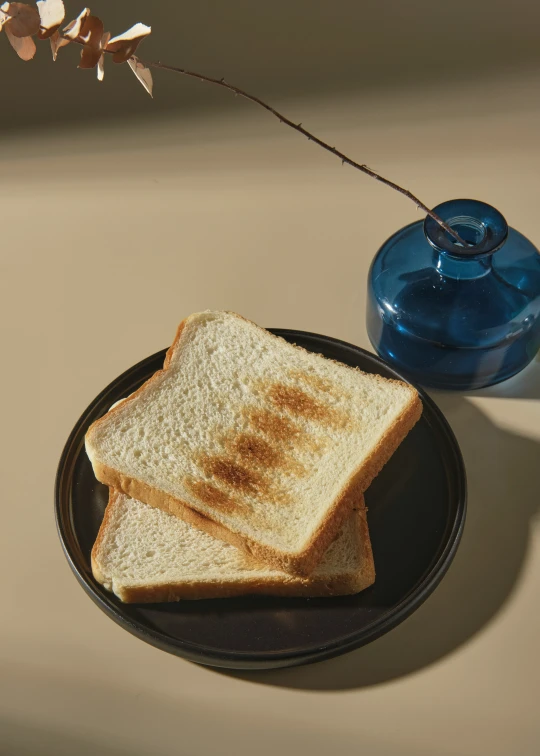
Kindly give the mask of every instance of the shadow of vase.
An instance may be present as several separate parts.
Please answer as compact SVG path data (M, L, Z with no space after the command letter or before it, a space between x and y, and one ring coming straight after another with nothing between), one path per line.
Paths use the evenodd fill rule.
M513 377L498 384L474 391L470 392L464 392L463 396L479 397L493 397L513 399L540 399L540 351L531 363L519 373Z
M467 520L462 541L450 570L434 593L419 610L397 628L371 644L335 659L303 667L263 672L219 671L248 681L290 688L313 690L341 690L377 685L418 671L449 655L482 631L501 609L510 596L520 574L528 546L530 522L540 503L540 487L537 468L540 463L540 442L514 434L496 426L476 405L459 395L438 394L435 398L453 428L463 453L467 470L469 493Z

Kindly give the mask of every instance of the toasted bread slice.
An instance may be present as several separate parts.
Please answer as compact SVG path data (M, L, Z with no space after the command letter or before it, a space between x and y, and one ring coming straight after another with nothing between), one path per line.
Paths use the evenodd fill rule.
M293 345L233 313L207 312L192 315L181 323L162 369L133 394L93 424L86 435L86 448L98 480L146 503L165 510L215 536L249 552L259 561L290 573L308 575L315 568L358 499L419 418L422 408L417 392L407 384L367 374Z
M92 566L94 577L126 603L144 603L174 601L182 599L203 599L258 594L278 596L325 596L355 594L374 583L375 572L363 500L359 502L359 508L350 515L337 538L330 546L320 563L309 578L296 577L257 563L242 551L197 529L174 516L130 498L111 489L109 503L92 554Z

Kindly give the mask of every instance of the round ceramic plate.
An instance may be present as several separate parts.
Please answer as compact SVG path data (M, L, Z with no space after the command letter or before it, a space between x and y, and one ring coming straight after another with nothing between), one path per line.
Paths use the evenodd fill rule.
M108 497L108 489L96 481L84 448L84 435L90 424L114 403L136 389L163 365L165 350L140 362L111 383L91 404L78 421L67 442L59 464L55 493L57 526L65 554L79 582L96 604L117 623L143 640L166 651L203 664L238 669L256 669L286 667L329 658L366 644L395 627L416 609L436 587L454 558L464 524L466 505L466 479L460 450L446 421L431 399L420 391L424 407L423 416L366 493L369 526L377 575L374 586L355 596L317 599L297 599L250 597L145 605L124 605L93 579L89 556L101 522ZM403 378L374 355L344 342L305 332L277 329L272 332L309 350L368 372L391 378Z

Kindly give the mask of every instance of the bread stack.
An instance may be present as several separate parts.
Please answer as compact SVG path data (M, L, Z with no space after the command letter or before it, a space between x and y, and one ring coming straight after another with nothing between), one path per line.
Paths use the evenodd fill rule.
M96 477L110 489L108 506L92 553L92 567L95 578L124 602L155 602L255 594L301 596L343 595L359 592L374 582L375 574L363 497L365 490L419 418L422 408L417 392L407 384L364 373L295 346L233 313L209 311L192 315L181 323L162 370L92 425L86 436L86 446Z

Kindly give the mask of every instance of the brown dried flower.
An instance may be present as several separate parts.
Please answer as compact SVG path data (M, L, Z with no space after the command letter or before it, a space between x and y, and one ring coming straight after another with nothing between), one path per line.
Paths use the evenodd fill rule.
M110 31L103 34L101 41L101 54L97 64L97 77L99 81L102 81L104 77L104 70L105 52L106 48L111 36Z
M136 56L132 56L127 62L134 74L151 97L153 97L153 78L150 69L143 64Z
M133 54L142 40L151 33L151 27L138 22L124 33L112 38L110 32L105 32L103 22L96 16L92 15L89 8L84 8L76 18L60 30L65 17L65 9L63 0L37 0L36 8L26 3L6 2L0 7L0 31L4 28L9 41L19 56L24 60L29 60L35 56L36 48L33 37L50 40L52 56L56 61L59 50L72 42L82 46L79 68L86 69L97 67L97 78L102 81L104 77L104 65L106 54L110 54L115 63L129 62L130 67L147 92L152 96L152 77L150 71Z
M31 6L21 3L13 3L5 2L0 8L0 30L3 28L10 43L20 58L26 61L31 59L35 56L36 48L32 36L38 33L40 28L40 19L38 11Z
M50 37L51 53L52 51L53 60L56 61L58 52L59 49L69 44L69 40L61 36L60 32L57 29Z
M36 4L40 19L40 28L38 34L39 39L45 39L49 38L53 35L63 22L65 17L65 9L63 0L37 0Z
M78 38L83 44L83 48L81 52L81 59L79 64L79 68L84 69L93 68L97 65L102 53L101 43L104 35L104 26L102 21L97 17L92 15L88 15L83 22Z
M129 60L133 55L140 42L151 33L151 28L141 23L137 23L124 33L113 38L109 42L107 46L107 51L112 53L113 62L118 63L123 63Z
M2 11L9 17L5 23L6 30L8 29L13 36L21 38L34 35L38 33L40 28L40 17L37 9L23 3L15 2L9 3L5 2L1 7Z
M80 34L83 25L87 18L90 14L90 8L84 8L79 15L64 28L62 34L68 41L75 41Z

